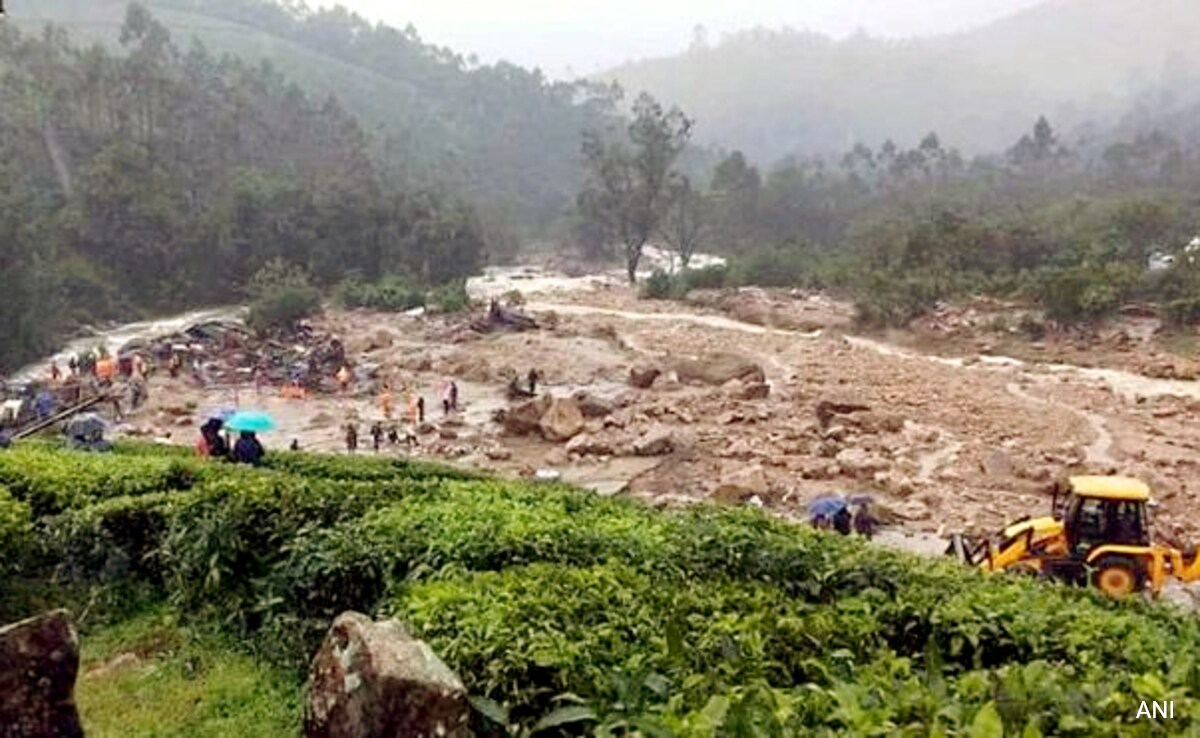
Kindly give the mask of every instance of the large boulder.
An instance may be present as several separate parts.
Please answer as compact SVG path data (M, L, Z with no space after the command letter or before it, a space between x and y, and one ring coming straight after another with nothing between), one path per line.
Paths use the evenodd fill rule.
M335 620L311 666L308 702L305 718L305 738L467 738L470 709L463 683L432 651L427 644L411 637L400 623L394 620L375 622L363 614L348 611Z
M612 414L615 409L613 402L597 396L585 391L580 391L573 396L585 418L596 418L605 417Z
M719 386L736 379L748 385L765 384L765 375L761 366L748 358L736 354L726 353L719 353L700 359L686 359L676 362L675 371L680 381L686 383L696 383Z
M542 417L550 408L552 400L548 395L510 407L501 414L501 420L507 433L516 436L523 436L539 431Z
M585 421L579 405L573 398L554 399L538 423L542 434L545 439L552 442L566 442L583 431Z
M79 665L78 640L67 611L58 610L0 628L0 736L8 738L72 738L84 735L73 699L73 691Z
M612 456L615 452L612 443L591 434L584 433L576 436L569 441L565 448L568 454L580 456Z
M770 484L764 469L759 463L732 470L722 475L719 483L712 492L712 499L723 504L732 505L742 504L757 495L761 498L767 497L770 491Z
M634 442L633 449L635 455L641 457L664 456L670 454L675 450L676 438L669 428L659 427L650 430L643 434L638 440Z

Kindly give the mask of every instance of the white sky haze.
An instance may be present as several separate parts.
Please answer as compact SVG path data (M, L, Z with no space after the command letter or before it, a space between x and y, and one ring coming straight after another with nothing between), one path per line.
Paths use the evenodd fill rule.
M696 25L705 25L714 41L723 33L755 27L809 29L842 38L860 28L875 36L902 37L946 33L978 25L1035 4L1040 0L682 0L605 0L601 2L562 0L424 0L420 2L398 2L394 0L339 0L343 4L371 19L402 27L411 22L426 40L466 54L474 53L487 62L505 59L526 66L537 66L554 76L592 73L633 58L668 55L687 48Z

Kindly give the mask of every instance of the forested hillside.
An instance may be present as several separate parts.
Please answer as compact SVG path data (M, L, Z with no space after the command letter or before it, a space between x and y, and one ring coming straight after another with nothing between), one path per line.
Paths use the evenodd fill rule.
M586 85L549 82L542 74L505 63L483 66L454 52L425 43L414 28L399 29L373 24L343 8L313 10L296 3L278 4L270 0L148 0L144 3L185 49L197 38L217 57L231 53L253 67L267 61L319 101L332 93L362 122L385 179L402 186L425 185L432 181L468 193L485 206L484 215L490 225L531 232L563 216L582 180L578 141L584 129L599 125L612 103L607 90ZM116 45L127 0L13 0L9 15L24 28L38 30L49 21L82 38Z
M441 187L394 186L374 162L367 130L333 98L313 99L272 67L214 55L201 46L180 49L167 30L142 6L132 5L119 31L120 52L74 46L64 31L25 36L8 24L0 25L0 263L0 288L6 304L0 314L0 368L9 369L52 345L61 330L72 324L241 299L250 277L275 259L301 267L317 285L331 285L356 272L372 277L391 272L433 286L474 272L482 258L486 241L475 209Z
M932 129L970 154L993 152L1008 145L1040 114L1052 118L1068 140L1085 124L1108 126L1136 100L1145 101L1147 94L1193 95L1200 63L1194 40L1200 36L1200 15L1190 0L1055 0L971 32L941 38L889 41L858 35L842 41L800 31L758 29L735 34L714 45L696 44L685 55L630 63L600 77L618 82L632 92L648 91L667 104L678 104L698 119L697 140L737 148L759 161L843 151L859 142L877 145L887 139L912 146Z

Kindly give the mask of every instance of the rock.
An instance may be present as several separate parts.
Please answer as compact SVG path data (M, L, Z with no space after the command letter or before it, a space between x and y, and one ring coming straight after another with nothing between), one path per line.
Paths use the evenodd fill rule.
M583 456L610 456L614 454L614 450L612 444L602 440L591 434L584 433L576 436L569 441L565 447L568 454Z
M870 407L862 404L824 399L818 402L815 409L815 413L822 428L828 427L835 416L850 415L855 413L869 411Z
M581 391L574 396L575 401L577 402L580 410L585 418L595 418L606 417L614 412L614 405L609 401L587 392Z
M799 471L802 477L807 480L826 480L831 479L837 476L837 472L836 465L828 460L818 459L812 459L803 461Z
M633 367L630 372L630 384L634 387L640 389L650 389L661 374L660 370L656 368L646 367Z
M507 433L518 436L528 435L539 430L542 417L549 409L553 401L549 396L544 396L507 409L501 413L501 421Z
M634 454L641 457L663 456L672 453L675 447L675 441L674 436L670 430L665 428L654 428L642 435L633 445Z
M836 442L844 442L849 435L849 430L845 425L836 424L830 426L820 434L821 438Z
M745 357L729 353L720 353L696 360L685 359L676 362L675 371L682 383L698 383L716 386L724 385L732 380L737 379L747 384L765 384L765 375L760 365Z
M492 461L506 461L512 459L512 452L507 449L499 447L488 449L486 453L487 458Z
M740 439L733 442L720 452L721 456L726 458L749 459L757 455L760 450L745 439Z
M432 651L425 643L410 636L399 622L392 620L377 623L361 613L347 612L337 617L312 663L305 726L305 738L389 738L396 736L419 738L467 738L470 709L463 683Z
M1006 452L994 449L986 453L981 463L981 469L988 477L1003 478L1007 478L1013 476L1014 470L1013 459Z
M78 640L67 611L57 610L0 628L0 735L18 737L73 738L83 736L78 713L72 696L79 666Z
M889 469L891 464L888 460L859 448L851 448L840 451L835 458L838 464L846 474L860 478L872 478L875 473Z
M766 473L761 465L752 465L727 474L722 476L721 481L711 494L712 499L723 504L734 505L741 504L756 496L764 497L768 495L770 487Z
M756 400L767 399L770 395L770 386L765 383L746 383L739 379L728 381L724 386L724 390L729 397L736 400L751 401Z
M898 433L904 429L904 419L899 415L869 411L865 411L847 418L847 422L857 426L864 432L873 434Z
M552 442L566 442L583 431L584 427L584 418L578 403L572 398L555 399L539 421L539 426L542 434L545 439Z
M452 428L448 427L440 427L438 431L439 438L443 440L457 440L459 436L458 432Z

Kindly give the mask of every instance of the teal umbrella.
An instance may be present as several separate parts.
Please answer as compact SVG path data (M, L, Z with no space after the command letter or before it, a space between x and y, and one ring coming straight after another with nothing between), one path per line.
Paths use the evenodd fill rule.
M224 423L225 428L233 431L262 432L274 430L277 426L275 420L265 412L255 411L242 411L230 416Z

